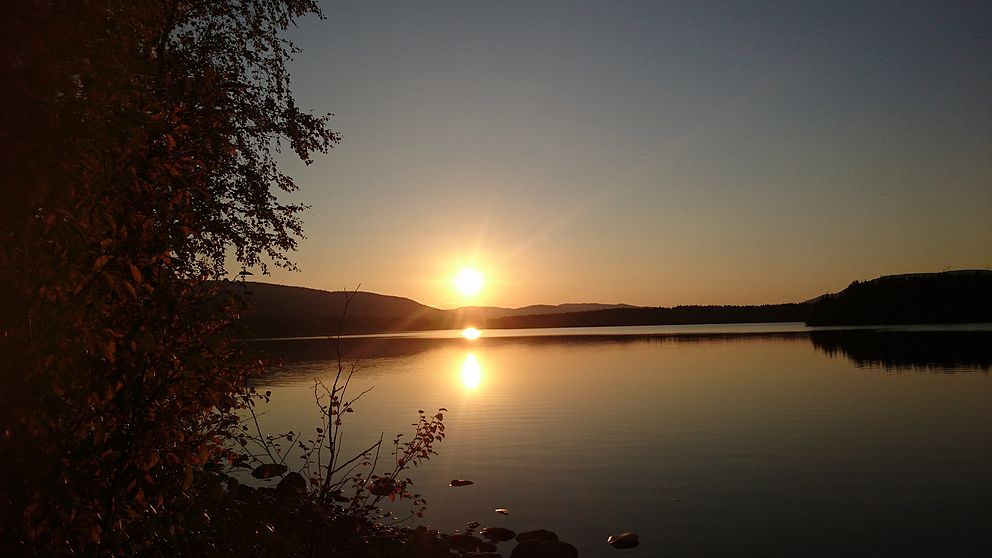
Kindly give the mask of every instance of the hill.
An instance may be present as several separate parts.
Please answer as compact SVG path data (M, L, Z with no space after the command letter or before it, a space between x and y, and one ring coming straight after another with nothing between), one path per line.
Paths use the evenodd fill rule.
M755 306L706 306L638 307L622 304L586 304L536 305L519 308L484 307L472 306L449 310L437 309L406 298L366 292L349 293L253 282L246 282L243 287L252 306L243 320L253 337L297 337L334 335L341 324L343 334L353 334L482 327L491 329L723 323L787 322L804 321L810 326L975 322L992 322L992 272L981 270L960 271L886 276L864 282L856 281L839 293L821 295L806 302ZM345 316L345 303L348 296L352 298Z
M516 308L468 306L459 308L453 311L459 315L485 323L490 320L513 316L545 314L558 314L589 311L628 308L639 308L631 305L622 304L579 303L568 303L556 305L532 305Z
M357 334L461 328L472 326L486 327L493 317L517 316L535 313L566 313L584 309L635 308L629 305L587 304L537 305L520 308L482 307L464 307L453 310L443 310L431 307L406 298L361 291L356 292L330 291L257 282L244 282L243 287L234 287L247 296L251 308L246 314L244 323L252 336L257 338L323 336L336 334L340 325L342 334ZM345 304L348 297L352 298L345 312Z
M427 306L406 298L363 292L326 291L314 289L253 282L245 282L245 291L251 307L244 320L251 336L263 338L335 335L340 324L343 334L401 331L458 327L457 317L448 312ZM351 299L345 314L345 304L350 295Z
M746 306L679 306L670 308L664 307L629 307L565 313L510 316L489 320L486 327L495 329L512 328L581 327L647 325L664 325L736 323L781 322L804 321L805 307L800 304L780 304L778 305Z
M855 281L839 293L822 296L808 303L809 312L805 322L812 326L845 325L901 324L992 322L992 270L962 270L936 273L922 273L886 276L863 282Z

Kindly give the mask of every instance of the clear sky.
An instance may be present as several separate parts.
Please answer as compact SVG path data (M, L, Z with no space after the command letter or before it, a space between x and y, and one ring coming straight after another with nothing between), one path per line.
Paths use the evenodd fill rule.
M307 19L290 35L302 50L290 68L299 105L335 115L331 127L343 135L343 143L311 166L286 164L302 189L290 198L313 206L303 218L307 235L295 257L303 272L277 272L261 280L332 290L354 288L407 297L438 307L578 302L623 302L640 305L751 304L800 301L882 274L992 267L992 2L693 2L343 2L322 4L327 20ZM471 264L486 276L478 297L460 297L450 284L453 274Z

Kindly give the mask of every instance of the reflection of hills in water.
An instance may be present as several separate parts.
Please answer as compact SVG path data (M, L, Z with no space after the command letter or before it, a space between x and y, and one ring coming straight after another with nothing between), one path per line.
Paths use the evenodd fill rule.
M815 331L808 334L813 346L830 356L843 355L855 363L859 367L901 370L921 370L951 372L965 370L977 370L988 371L992 362L992 331L883 331L839 330L835 331Z
M811 343L813 347L832 357L841 356L848 358L858 367L903 370L924 370L948 372L967 370L989 370L992 365L992 331L903 331L833 330L829 331L758 333L713 333L574 335L553 335L509 337L485 337L475 340L455 338L379 337L331 339L297 339L258 341L252 343L264 357L283 363L335 361L339 352L344 361L407 357L438 348L457 346L467 350L510 345L547 346L563 346L653 344L753 343L766 341Z
M776 333L714 333L573 335L565 333L558 335L529 335L498 337L484 337L474 340L459 338L381 337L348 337L337 340L330 338L311 338L268 340L256 340L251 343L264 357L283 362L302 362L336 360L339 346L342 360L392 358L409 356L438 348L456 346L468 349L511 345L548 346L618 345L639 343L646 344L664 344L752 342L756 340L785 340L804 341L808 335L804 332L780 332Z

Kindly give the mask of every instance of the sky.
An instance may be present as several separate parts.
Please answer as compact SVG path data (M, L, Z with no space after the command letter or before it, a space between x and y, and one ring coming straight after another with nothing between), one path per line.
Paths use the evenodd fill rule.
M470 304L516 307L537 303L596 302L653 306L798 302L880 275L992 267L992 2L705 2L322 2L325 19L307 18L288 35L302 51L289 66L297 104L319 113L332 112L331 128L341 133L343 142L309 167L285 157L285 168L301 189L284 199L312 206L303 216L306 237L293 257L302 269L255 279L329 290L356 289L406 297L444 309ZM451 278L464 266L476 267L486 279L480 294L470 298L455 291Z

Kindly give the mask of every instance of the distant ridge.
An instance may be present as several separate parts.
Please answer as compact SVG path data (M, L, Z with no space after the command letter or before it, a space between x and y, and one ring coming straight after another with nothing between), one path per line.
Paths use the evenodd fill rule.
M631 308L638 308L635 306L624 304L578 303L567 303L556 305L531 305L519 308L486 307L472 306L461 307L453 311L461 315L469 316L483 320L489 320L512 316L543 314L557 314L610 309Z
M258 282L244 282L241 287L234 287L246 296L251 308L246 315L244 323L252 336L258 338L323 336L336 335L340 326L342 334L356 334L463 328L469 326L488 327L488 321L497 317L524 315L532 313L567 313L582 309L635 308L629 305L592 303L552 305L534 305L521 308L481 307L464 307L453 310L443 310L427 306L407 298L361 291L353 292L323 290ZM351 298L346 310L346 300Z
M806 322L809 326L976 322L992 322L992 270L959 270L936 273L919 273L885 276L867 281L855 281L839 293L825 294L805 302L755 306L712 306L640 307L623 304L578 303L555 305L534 305L518 308L468 306L452 310L437 309L406 298L361 291L357 292L330 291L247 281L234 287L245 294L251 306L243 322L253 338L324 336L343 334L357 334L464 328L470 326L493 329L516 328L773 322ZM345 303L349 296L351 301L345 314Z
M326 291L302 287L294 287L258 282L245 282L243 291L251 307L245 318L245 324L253 337L288 337L337 335L340 325L342 334L386 332L457 327L455 318L444 311L421 304L407 298L364 292Z
M805 307L799 303L753 306L688 306L664 307L630 307L566 313L510 316L489 320L487 327L495 329L522 328L587 327L645 325L676 325L774 322L802 322L805 317Z

